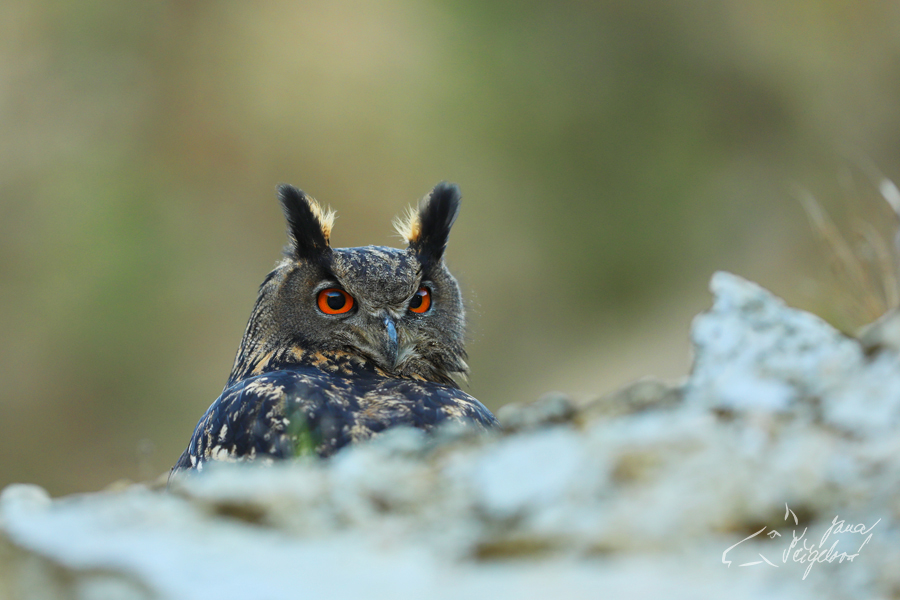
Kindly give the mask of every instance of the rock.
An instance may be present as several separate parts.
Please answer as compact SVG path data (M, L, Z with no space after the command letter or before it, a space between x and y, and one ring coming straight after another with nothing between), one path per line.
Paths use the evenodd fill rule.
M693 324L694 366L685 383L673 385L647 379L581 407L559 393L504 411L505 435L484 437L454 429L428 436L400 428L324 461L307 458L266 467L249 464L214 464L202 474L173 482L168 492L143 485L51 500L35 486L11 486L0 495L0 598L273 598L312 597L471 598L829 598L890 596L900 590L900 435L900 358L888 347L873 353L814 316L789 307L759 286L720 272L711 281L715 304Z
M826 395L861 368L865 356L857 341L845 336L814 315L786 307L782 301L760 287L730 274L721 272L714 275L710 286L716 300L711 310L695 318L691 334L695 352L695 359L686 392L690 401L723 410L781 412L805 409L798 405Z
M608 418L618 417L650 410L663 410L676 407L682 402L683 390L680 385L672 385L653 378L645 378L632 383L608 396L604 396L587 404L579 410L582 420L590 420L601 417Z
M572 419L577 411L572 399L567 395L561 392L550 392L543 395L535 402L528 404L513 403L507 404L500 408L497 416L503 427L509 431L515 431L535 428L544 425L555 423L563 423Z
M860 341L864 349L869 353L873 353L884 350L896 353L900 352L900 311L896 308L887 312L873 323L863 328L858 335Z

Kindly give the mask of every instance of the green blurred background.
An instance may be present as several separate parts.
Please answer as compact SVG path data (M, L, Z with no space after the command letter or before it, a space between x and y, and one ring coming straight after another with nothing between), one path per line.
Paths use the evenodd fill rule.
M12 481L38 482L55 494L95 489L119 478L147 478L167 470L185 446L194 424L224 384L258 287L286 241L274 186L292 182L339 211L333 245L399 244L390 227L391 218L446 178L462 186L464 206L451 238L447 261L465 287L470 313L471 392L492 408L557 389L584 400L610 391L641 375L682 376L690 366L689 319L710 304L706 284L714 269L731 269L850 330L868 317L841 308L838 297L858 293L828 276L828 260L796 198L798 187L815 195L840 225L857 216L883 228L893 226L871 178L874 165L890 178L900 177L900 4L895 2L746 0L495 2L414 1L248 2L229 1L145 2L2 0L0 15L0 487Z

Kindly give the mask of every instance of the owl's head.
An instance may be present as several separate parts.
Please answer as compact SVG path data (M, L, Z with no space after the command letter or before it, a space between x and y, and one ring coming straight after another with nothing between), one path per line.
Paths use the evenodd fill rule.
M296 361L326 365L336 357L351 357L390 376L419 378L454 385L453 375L466 375L464 341L465 317L459 286L444 264L443 258L450 230L459 212L460 194L456 185L441 182L403 219L394 224L407 243L406 249L371 246L352 248L331 248L329 241L335 213L323 210L315 200L293 186L281 185L278 193L288 224L289 242L284 260L264 279L228 384Z

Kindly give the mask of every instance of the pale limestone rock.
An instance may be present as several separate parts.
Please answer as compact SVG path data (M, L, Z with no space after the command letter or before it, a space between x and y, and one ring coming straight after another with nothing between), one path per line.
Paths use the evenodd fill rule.
M0 497L0 600L19 598L363 598L802 598L889 597L900 588L900 359L890 347L872 354L813 315L791 308L757 285L721 272L712 280L713 308L695 319L692 334L696 356L691 375L679 387L646 380L575 411L562 394L507 411L517 426L504 436L474 437L467 431L443 431L432 437L402 428L324 461L306 459L264 467L245 464L213 464L204 474L175 481L169 493L142 487L51 500L35 486L10 486ZM853 562L816 564L803 580L805 565L781 559L795 531L808 527L808 539L818 542L836 517L873 527L872 536ZM781 536L754 538L730 550L731 567L723 563L723 552L762 527ZM856 552L859 534L838 535L839 551ZM738 566L763 556L777 565Z

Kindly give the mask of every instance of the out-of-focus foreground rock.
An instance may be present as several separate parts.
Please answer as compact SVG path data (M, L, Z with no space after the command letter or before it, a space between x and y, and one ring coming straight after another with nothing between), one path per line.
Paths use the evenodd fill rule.
M475 439L463 431L444 430L432 439L410 430L397 430L325 462L305 461L270 468L228 464L174 483L168 492L141 486L52 500L36 486L9 486L0 499L0 599L39 598L426 598L887 598L900 596L900 362L890 344L865 348L816 317L788 307L765 290L732 275L720 273L713 278L714 307L695 319L692 332L696 360L691 374L680 387L644 380L608 397L575 408L562 394L548 395L532 406L508 406L501 415L509 430L502 436Z

